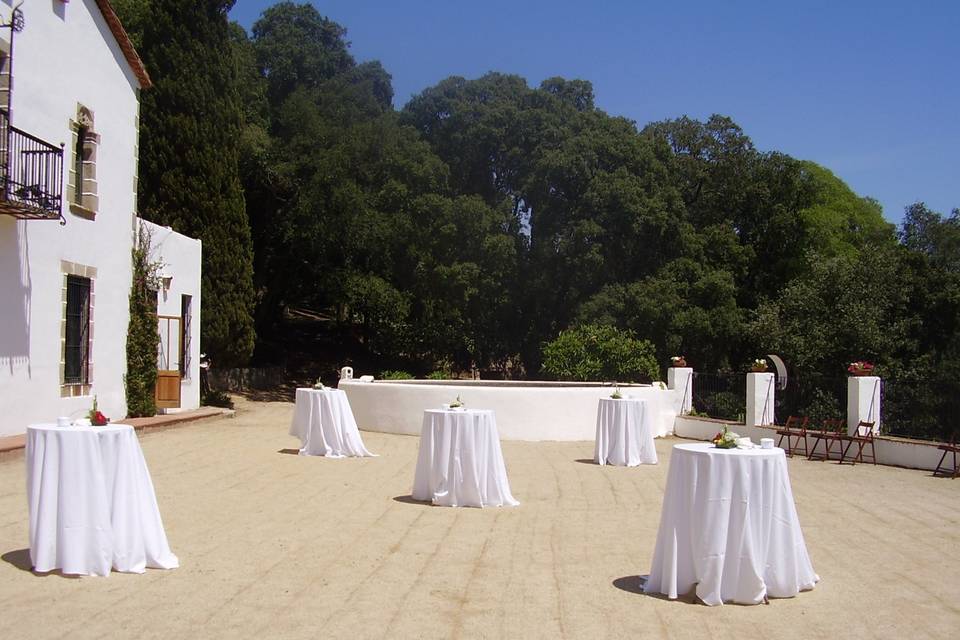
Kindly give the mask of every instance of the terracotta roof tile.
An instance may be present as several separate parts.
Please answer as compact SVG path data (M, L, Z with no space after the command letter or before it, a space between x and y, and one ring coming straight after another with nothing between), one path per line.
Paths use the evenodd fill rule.
M123 26L108 0L95 0L106 22L118 43L129 65L140 83L142 90L152 87L152 82L144 65Z

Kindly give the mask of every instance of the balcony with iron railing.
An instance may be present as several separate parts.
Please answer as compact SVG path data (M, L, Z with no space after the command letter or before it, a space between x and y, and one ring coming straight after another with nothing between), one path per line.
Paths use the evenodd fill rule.
M46 142L11 125L8 113L0 108L0 215L8 215L22 219L62 220L63 149Z

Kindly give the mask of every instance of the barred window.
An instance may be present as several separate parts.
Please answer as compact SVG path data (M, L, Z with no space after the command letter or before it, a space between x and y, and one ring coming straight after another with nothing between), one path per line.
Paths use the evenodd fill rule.
M64 384L87 384L89 380L89 347L90 301L91 282L88 278L71 275L67 275L67 293L64 368Z

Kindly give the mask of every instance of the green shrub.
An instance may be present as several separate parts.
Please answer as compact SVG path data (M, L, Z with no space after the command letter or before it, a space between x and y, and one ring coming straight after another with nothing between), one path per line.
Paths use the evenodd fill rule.
M625 382L649 382L657 378L659 373L654 347L649 341L636 338L633 332L606 325L589 324L575 327L563 332L555 339L544 346L543 371L562 380L577 381L615 380Z
M451 378L451 375L449 371L434 371L427 375L426 378L432 380L446 380Z
M397 370L387 370L380 373L380 378L384 380L403 380L412 379L415 377L413 375L405 371Z
M232 400L228 394L219 390L210 390L202 394L201 399L201 404L205 406L212 406L233 409L234 405Z

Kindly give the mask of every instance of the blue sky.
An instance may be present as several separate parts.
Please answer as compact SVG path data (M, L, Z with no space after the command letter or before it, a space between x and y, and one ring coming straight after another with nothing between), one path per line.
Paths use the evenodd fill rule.
M686 115L703 120L714 112L732 117L761 150L782 152L827 166L861 195L878 199L888 220L899 223L904 207L919 200L945 215L960 204L960 0L850 0L790 2L741 0L707 0L576 2L567 1L335 0L314 3L319 12L345 27L353 56L359 61L378 59L392 76L396 106L452 74L474 79L490 70L518 74L534 87L549 76L591 80L599 109L644 123ZM248 29L274 0L238 0L229 16Z

